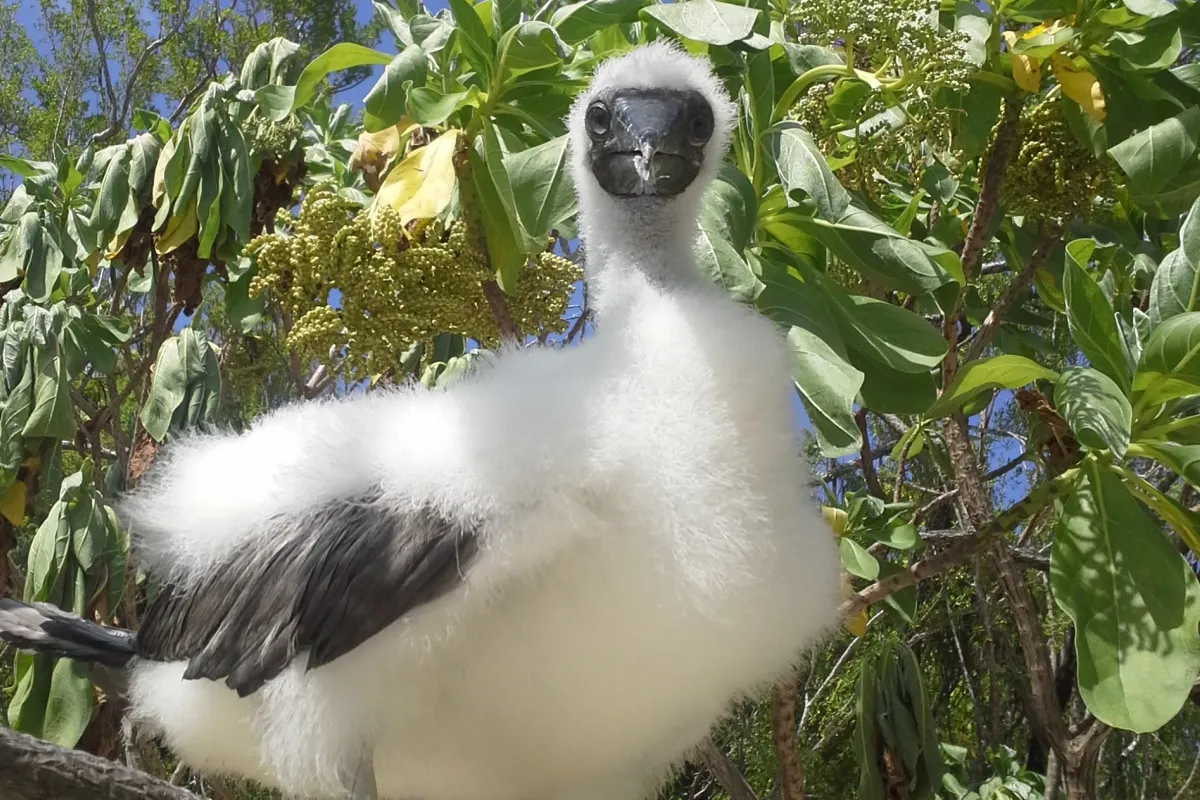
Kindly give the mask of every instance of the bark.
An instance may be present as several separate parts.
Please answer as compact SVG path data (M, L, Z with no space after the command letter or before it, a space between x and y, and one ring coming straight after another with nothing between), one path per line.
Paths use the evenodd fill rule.
M796 709L798 691L797 682L799 676L792 672L789 677L775 686L772 692L771 719L772 738L778 761L780 777L780 800L804 800L804 780L803 765L800 759L797 740Z
M101 797L110 800L197 800L194 794L114 761L107 760L76 750L67 750L29 736L0 728L0 798L7 800L96 800Z
M757 796L735 764L730 760L728 756L715 745L711 738L706 738L699 748L698 753L705 766L717 781L733 800L758 800Z

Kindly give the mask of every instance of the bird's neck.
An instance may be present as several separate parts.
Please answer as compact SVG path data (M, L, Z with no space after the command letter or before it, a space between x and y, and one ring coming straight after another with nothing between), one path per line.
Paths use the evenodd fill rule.
M695 258L695 245L698 231L696 210L684 207L681 200L636 199L613 200L607 197L600 203L588 204L599 212L581 218L581 231L585 245L590 306L597 319L614 316L637 301L638 296L645 291L671 292L703 286L706 279L698 269Z

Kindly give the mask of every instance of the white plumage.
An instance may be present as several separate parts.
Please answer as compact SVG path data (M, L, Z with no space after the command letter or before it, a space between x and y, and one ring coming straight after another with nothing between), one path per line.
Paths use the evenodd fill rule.
M371 753L380 796L400 800L639 800L653 791L735 700L774 680L835 622L840 595L839 564L833 537L808 499L807 478L792 414L787 353L778 329L701 277L692 256L700 194L720 167L735 112L706 63L656 43L604 64L570 116L571 148L597 333L577 348L507 350L448 390L395 392L287 407L259 421L245 434L176 441L123 508L147 567L187 588L262 547L264 527L284 516L301 527L326 504L379 488L376 506L401 517L426 508L478 535L478 552L459 566L459 582L331 663L309 670L301 657L247 698L210 679L183 680L185 661L131 660L130 711L196 769L245 775L302 796L345 796L345 772ZM712 107L715 125L697 179L675 197L615 197L605 192L589 169L584 114L591 100L614 88L696 89Z

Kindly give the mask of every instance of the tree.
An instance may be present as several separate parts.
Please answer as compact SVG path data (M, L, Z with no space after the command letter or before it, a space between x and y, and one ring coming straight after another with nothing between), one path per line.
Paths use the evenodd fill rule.
M3 164L23 177L0 218L4 376L0 417L1 551L15 547L0 589L134 627L142 598L156 591L130 566L124 533L108 502L185 429L246 421L275 405L402 382L445 384L468 372L481 351L507 339L569 347L589 332L561 118L601 57L654 38L671 37L712 59L741 111L729 164L705 199L699 241L703 268L733 295L778 322L792 349L797 396L810 432L817 489L847 569L846 631L758 702L739 708L679 775L672 796L902 798L1196 796L1198 756L1200 431L1200 111L1200 8L1194 2L1013 0L1000 6L903 0L760 2L593 0L528 7L513 0L456 1L434 15L412 2L374 4L396 53L340 41L320 52L230 24L230 50L246 56L224 77L182 49L169 64L179 75L180 114L146 111L131 79L98 118L36 160L9 158ZM114 755L111 703L73 663L17 655L9 723L59 745ZM384 68L357 115L327 92L374 64ZM171 756L146 745L136 761L162 776Z

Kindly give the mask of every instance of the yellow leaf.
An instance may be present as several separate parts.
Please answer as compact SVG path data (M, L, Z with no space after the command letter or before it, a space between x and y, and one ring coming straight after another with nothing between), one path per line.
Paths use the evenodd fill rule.
M110 260L114 259L118 256L132 234L133 230L132 228L120 233L113 237L106 248L105 257Z
M179 137L173 136L164 146L156 163L152 188L151 203L157 209L164 199L166 190L165 183L165 174L167 165L178 146L178 140L183 134L182 130Z
M866 632L868 620L867 609L862 609L846 619L845 624L847 631L857 638L861 638Z
M169 219L164 230L155 243L155 250L160 255L166 254L177 248L198 232L197 198L194 194L183 214L177 214Z
M8 488L0 500L0 514L15 526L21 525L25 518L26 496L26 486L24 482L19 480L13 482Z
M1013 78L1020 89L1030 92L1037 92L1040 86L1041 78L1040 64L1037 59L1030 56L1011 53L1016 41L1016 34L1011 31L1004 31L1004 37L1011 55L1012 71Z
M822 516L826 523L830 525L836 537L840 537L844 533L847 517L845 511L831 506L823 506L821 510Z
M412 220L436 217L448 204L454 189L456 178L453 160L460 131L452 128L427 145L411 152L391 170L378 191L374 208L385 205L393 209L400 215L402 225Z
M382 178L393 158L400 152L412 131L419 127L405 117L394 126L372 133L364 132L360 134L357 145L348 162L348 167L352 170L358 170L363 173L364 179L372 191L378 191Z
M1086 69L1081 69L1071 59L1055 53L1051 60L1054 76L1062 88L1063 94L1079 105L1083 111L1097 121L1104 121L1106 114L1106 103L1102 88L1096 76Z

